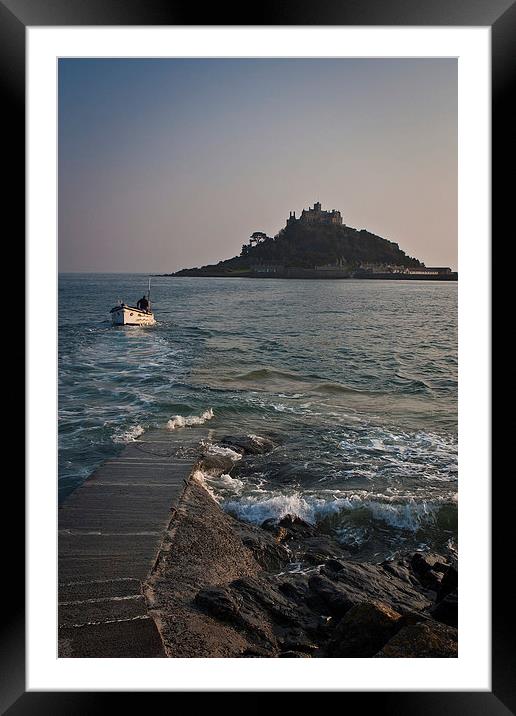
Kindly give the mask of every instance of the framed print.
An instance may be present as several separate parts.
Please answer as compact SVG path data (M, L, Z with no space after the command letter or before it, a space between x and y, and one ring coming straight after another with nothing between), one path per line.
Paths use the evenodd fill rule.
M496 3L324 4L316 10L292 4L235 18L219 8L195 19L187 9L164 3L44 3L0 1L2 74L10 145L16 149L8 184L8 204L27 217L27 489L9 502L26 509L26 605L13 610L3 638L3 709L8 713L98 709L96 691L346 691L346 697L376 699L395 713L514 713L513 643L503 584L509 503L491 476L491 225L505 231L509 186L500 177L512 160L509 88L514 68L515 5L507 0ZM20 573L19 555L7 555L9 574Z

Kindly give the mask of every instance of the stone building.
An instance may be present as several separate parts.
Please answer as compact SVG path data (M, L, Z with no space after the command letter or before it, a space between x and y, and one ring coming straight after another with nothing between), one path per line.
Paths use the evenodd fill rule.
M305 223L312 223L342 225L342 217L340 211L334 210L328 211L322 210L320 202L315 202L313 208L309 207L308 210L303 209L299 220ZM293 217L295 220L295 213Z

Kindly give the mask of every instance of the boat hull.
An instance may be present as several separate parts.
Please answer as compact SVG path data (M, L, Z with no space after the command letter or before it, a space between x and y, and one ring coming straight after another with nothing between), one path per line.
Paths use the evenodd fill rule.
M153 325L156 323L153 312L143 311L137 308L125 305L124 305L114 307L111 311L112 324L119 326L148 326Z

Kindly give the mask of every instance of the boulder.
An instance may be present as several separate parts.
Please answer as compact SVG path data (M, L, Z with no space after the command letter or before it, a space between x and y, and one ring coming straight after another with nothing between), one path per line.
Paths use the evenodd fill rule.
M338 560L331 558L326 561L324 565L325 570L333 573L342 571L344 568L344 564Z
M420 582L411 567L410 560L406 558L400 558L383 561L381 565L385 571L394 576L399 580L404 581L413 586L419 586Z
M434 619L448 625L456 628L458 624L458 592L455 590L447 595L430 610L430 612Z
M323 565L323 572L337 571L334 565L339 564L338 559L349 557L349 552L332 538L327 535L318 535L311 537L307 537L298 542L294 539L289 542L289 546L295 553L299 561L314 565Z
M340 560L343 568L338 571L321 570L325 576L329 577L341 594L341 600L346 601L350 606L364 602L383 602L402 614L413 611L418 612L424 611L430 607L433 601L433 595L426 594L419 584L413 586L410 582L401 579L390 572L381 565Z
M235 519L234 522L235 529L239 535L243 543L252 553L254 558L262 568L267 571L277 571L283 568L291 559L291 553L289 549L278 540L274 534L265 531L258 527L245 523L239 521Z
M428 553L416 552L411 557L410 562L413 570L419 575L423 575L431 571L444 573L448 569L450 565L445 562L441 556L434 553Z
M294 515L287 514L279 520L274 518L270 518L264 521L261 526L263 529L275 535L277 540L281 542L294 539L304 539L317 536L318 532L317 528L298 517Z
M445 596L457 590L458 588L458 573L456 567L450 566L447 570L442 579L437 593L437 601L441 601Z
M323 615L336 616L342 616L357 602L346 591L338 586L332 581L323 575L314 575L309 578L308 584L311 592L307 599L307 604L314 610Z
M305 632L301 629L293 626L292 628L284 630L278 639L279 644L282 651L290 651L301 652L310 654L318 651L319 645L315 644L313 639L309 638Z
M425 553L417 552L412 555L410 562L412 570L423 586L436 592L439 591L441 582L443 578L444 573L449 569L450 565L446 564L441 556L431 553Z
M269 452L274 449L275 445L270 439L260 436L250 434L248 435L226 436L221 440L221 444L241 453L254 454L261 454Z
M403 627L400 631L391 638L374 657L378 658L457 658L457 630L449 626L431 620Z
M227 587L217 586L213 586L200 590L197 594L194 601L197 606L211 615L225 621L234 621L238 616L242 602L238 595L235 596Z
M336 627L332 638L328 645L328 652L330 656L339 657L373 657L397 631L402 618L400 614L384 603L365 602L356 605L349 609Z

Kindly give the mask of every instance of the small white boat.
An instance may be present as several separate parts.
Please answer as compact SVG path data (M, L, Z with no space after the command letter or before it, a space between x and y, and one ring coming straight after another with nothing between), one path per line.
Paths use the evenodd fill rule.
M136 307L120 302L114 307L110 311L113 325L142 326L147 326L154 325L156 321L151 308L150 293L150 277L147 298L147 307Z

